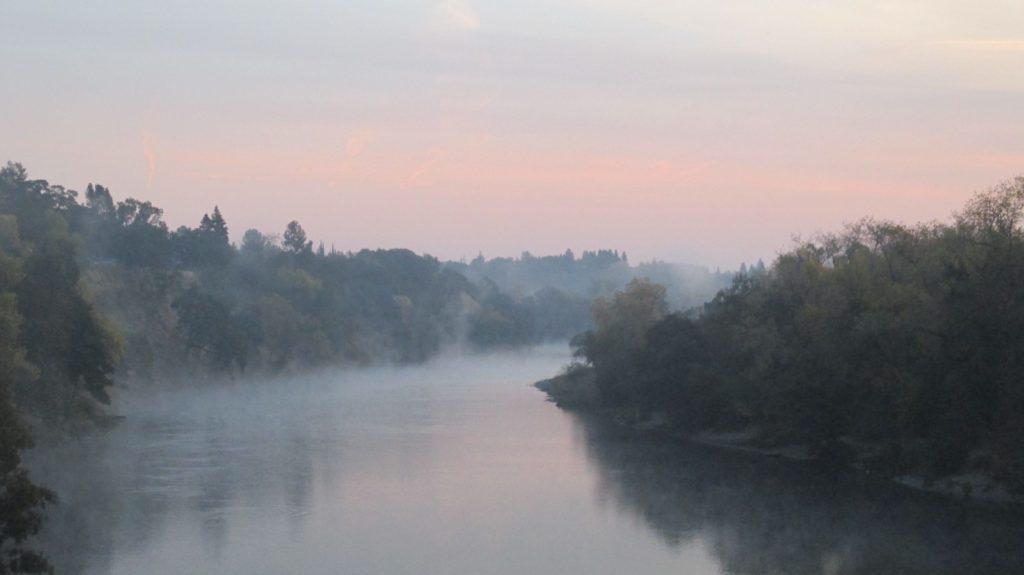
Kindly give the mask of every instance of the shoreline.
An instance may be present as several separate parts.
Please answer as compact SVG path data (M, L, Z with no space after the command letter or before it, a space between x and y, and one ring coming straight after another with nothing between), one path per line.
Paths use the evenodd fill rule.
M574 386L570 379L577 376L563 374L536 382L532 385L547 396L548 400L567 412L588 415L620 428L651 438L655 437L717 449L746 453L754 456L776 458L804 464L812 464L823 461L813 456L807 446L794 444L769 447L750 444L756 439L756 430L750 429L730 431L704 431L693 433L682 433L670 431L664 418L656 416L643 420L633 420L621 409L596 407L592 401L594 391L585 389L589 382ZM933 479L914 473L873 479L912 493L934 496L947 501L979 505L1001 509L1024 511L1024 494L1015 494L983 473L962 473ZM843 465L849 473L868 478L872 472L859 461Z

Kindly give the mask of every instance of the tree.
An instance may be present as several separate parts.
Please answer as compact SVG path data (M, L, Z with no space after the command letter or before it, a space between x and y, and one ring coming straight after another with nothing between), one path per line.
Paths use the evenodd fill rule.
M591 305L595 329L573 339L574 355L581 357L594 366L596 371L598 388L607 401L626 401L627 396L634 395L636 380L632 377L634 356L644 343L646 331L667 314L666 290L664 286L642 279L633 279L624 290L615 293L611 299L599 298Z
M113 218L113 230L108 232L107 248L121 263L130 267L157 268L167 264L171 250L169 242L167 226L162 220L163 211L150 203L129 198L117 204L109 216ZM93 195L99 208L103 206L109 193L104 189L105 194L94 190ZM98 215L104 213L97 210Z
M32 378L35 369L26 361L24 349L17 345L22 318L18 312L15 294L11 291L22 276L17 256L20 249L17 241L16 226L12 216L5 216L0 229L10 233L0 234L0 307L0 573L46 573L52 571L43 556L22 546L25 540L39 531L43 518L42 512L46 505L56 501L53 493L32 483L21 463L21 452L31 446L31 440L12 401L11 390L16 380Z
M178 330L184 338L187 352L194 353L208 360L216 370L229 370L234 366L244 370L247 358L247 347L242 331L237 325L227 304L214 296L200 292L197 288L192 287L173 302L172 307L178 314Z
M600 335L619 331L627 339L634 342L641 342L645 331L667 313L666 288L645 278L639 278L631 281L623 291L617 292L610 299L600 298L594 302L592 310L596 326L595 332Z
M193 230L183 225L176 230L172 239L180 261L184 265L189 267L209 269L220 269L227 265L235 253L229 241L228 226L217 206L211 214L204 214L198 227Z
M279 238L275 235L266 235L255 229L247 229L243 236L240 252L251 255L262 255L269 251L278 249L278 244Z
M103 324L91 305L83 297L79 287L80 272L71 239L51 241L39 248L24 261L24 277L17 287L17 303L24 322L21 339L30 361L41 368L41 379L30 386L22 386L26 398L49 414L62 413L70 415L78 399L79 392L85 392L100 403L109 403L106 388L112 384L111 378L120 355L117 337Z
M16 340L17 316L13 298L7 293L0 297L0 395L0 573L47 573L52 571L42 554L21 547L26 539L39 531L43 521L42 512L46 505L55 502L55 494L32 483L21 463L21 452L31 446L31 441L11 400L9 389L16 367L23 362L23 353L11 344Z
M147 201L143 202L132 198L128 198L118 203L115 210L115 214L117 218L124 227L141 226L158 226L162 223L161 220L163 214L163 210L154 206L151 202Z
M289 222L283 235L283 244L286 249L295 254L310 252L312 248L312 242L307 240L306 232L298 222L293 220Z
M198 229L203 234L207 236L214 242L226 244L229 242L229 234L227 225L217 205L215 207L212 214L204 214Z
M89 184L86 191L87 206L101 216L113 215L116 211L112 197L108 188L98 185Z

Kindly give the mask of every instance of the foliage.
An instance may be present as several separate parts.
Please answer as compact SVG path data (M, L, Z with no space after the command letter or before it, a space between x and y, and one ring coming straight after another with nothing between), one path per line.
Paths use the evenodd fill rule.
M351 254L314 248L298 221L289 222L280 236L247 230L239 248L230 243L228 221L217 206L195 225L169 231L160 208L132 197L118 202L108 188L90 183L80 205L77 192L29 178L22 167L13 163L3 171L4 193L0 198L0 213L9 218L17 240L28 246L18 260L24 272L17 285L19 312L26 318L22 336L30 360L41 368L38 378L15 386L20 403L48 416L73 417L83 393L103 403L122 347L126 358L121 372L137 380L172 374L184 375L207 371L235 374L248 370L279 370L334 363L384 361L421 361L462 338L479 347L519 345L567 337L589 326L588 297L550 286L529 294L512 294L483 279L473 283L449 265L407 250L363 250ZM617 253L603 251L530 260L565 272L560 278L571 285L582 272L625 263Z
M286 230L283 235L283 246L288 250L296 254L311 251L312 246L312 242L307 241L306 232L297 221L292 221L287 224Z
M29 180L21 166L11 165L0 171L0 208L5 214L5 250L18 272L9 276L7 288L15 298L20 324L17 341L29 363L35 367L32 376L15 378L9 389L18 402L38 415L54 418L74 416L84 396L103 403L109 402L106 390L120 354L117 337L109 330L88 301L81 287L76 240L70 230L69 215L86 211L74 201L77 194L38 180Z
M974 470L988 472L1021 489L1024 483L1024 338L1024 241L1024 177L975 196L952 223L911 227L866 219L837 234L802 243L780 256L769 269L741 274L709 304L685 314L673 314L652 323L652 306L632 286L607 303L595 306L595 329L577 338L578 353L594 368L603 402L666 416L678 427L691 430L743 426L758 429L763 442L805 444L821 456L839 455L850 445L871 445L894 473L913 469L945 474Z
M461 274L478 286L480 295L478 299L485 306L470 320L468 340L480 346L501 344L516 345L541 341L565 340L592 328L591 303L595 298L609 298L617 290L624 289L633 279L649 279L666 287L664 298L670 308L683 309L704 303L729 284L732 273L713 272L701 267L653 261L631 266L626 254L613 250L584 251L578 258L570 249L563 254L551 256L535 256L526 251L518 258L496 258L488 260L481 255L468 263L448 262L446 267Z
M482 276L505 265L494 261L473 267L474 281L433 257L398 249L341 253L314 246L297 220L289 222L280 236L246 230L240 248L231 244L227 220L217 205L195 225L169 230L159 206L131 197L118 201L106 186L89 184L80 200L78 192L30 178L22 166L12 163L0 170L0 431L0 573L47 571L46 561L21 546L42 525L42 507L54 497L31 483L20 463L20 454L30 443L22 418L51 429L78 430L104 417L115 375L137 384L210 373L232 376L254 371L275 372L341 363L421 362L463 338L478 347L513 346L566 337L589 326L587 309L592 293L610 293L622 272L631 273L624 254L608 251L540 258L525 255L520 266L538 285L536 290L512 292Z
M185 341L186 352L195 354L207 360L218 370L228 370L235 366L242 371L246 367L247 349L237 319L233 317L228 304L214 296L203 293L196 287L192 287L173 301L172 308L178 313L178 331Z
M55 500L52 493L33 484L21 464L21 452L31 446L30 437L12 400L11 392L16 380L33 378L36 369L26 360L25 349L18 344L22 318L18 312L17 299L13 289L24 277L19 258L23 249L18 238L16 222L11 217L2 217L0 221L0 574L13 573L49 573L49 566L43 557L23 546L26 539L38 532L42 523L42 508Z
M637 279L630 282L626 289L613 295L610 299L598 298L592 305L595 328L573 339L574 356L585 358L596 367L596 387L607 401L616 403L632 401L636 391L634 387L636 380L630 358L641 349L644 333L667 313L664 287L644 279Z

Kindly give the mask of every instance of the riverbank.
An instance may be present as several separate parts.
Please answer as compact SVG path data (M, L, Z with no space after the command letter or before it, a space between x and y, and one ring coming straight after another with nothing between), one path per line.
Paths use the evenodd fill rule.
M549 400L567 411L587 413L621 427L655 438L692 443L720 449L807 463L826 463L846 467L850 472L875 481L887 481L902 488L956 500L1024 509L1024 494L1015 493L985 473L975 471L930 478L923 474L885 472L885 466L877 463L881 459L878 446L848 441L842 441L843 455L842 459L829 459L816 455L811 446L795 444L768 444L762 441L759 430L752 428L725 430L708 430L686 433L673 428L666 417L660 413L642 414L635 411L601 404L592 371L587 369L574 369L552 378L536 382L534 386L548 396Z

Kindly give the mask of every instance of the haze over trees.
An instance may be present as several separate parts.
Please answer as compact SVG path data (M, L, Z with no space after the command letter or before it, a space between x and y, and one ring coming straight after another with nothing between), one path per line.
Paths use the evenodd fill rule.
M486 259L482 254L468 262L449 262L445 264L475 282L490 281L512 296L528 295L550 287L556 287L561 291L590 300L596 297L607 296L622 288L634 278L646 278L666 286L668 303L675 309L686 309L710 300L719 290L730 285L733 272L711 271L701 266L654 261L631 265L627 255L616 250L583 251L578 258L571 249L562 254L549 256L536 256L524 251L519 258L500 258Z
M526 298L509 296L492 284L476 284L436 259L406 250L363 250L352 254L316 249L299 222L291 220L279 236L247 229L238 248L229 242L229 223L216 205L194 226L169 230L158 207L131 197L117 202L106 187L89 184L80 203L77 192L30 178L20 165L4 167L0 205L6 252L17 264L18 274L9 281L21 320L20 337L27 361L38 368L32 384L16 383L11 390L20 403L47 414L75 412L84 394L103 404L116 366L122 376L144 380L166 375L306 368L329 364L386 361L423 361L447 344L464 340L479 346L520 345L554 337L568 337L577 328L533 327L533 307L564 309L568 296L554 287Z
M594 297L610 293L641 273L661 279L689 278L668 284L683 298L706 300L728 281L729 275L654 263L630 266L625 255L611 250L543 257L477 259L469 264L446 263L405 250L366 250L344 253L313 247L299 221L290 221L280 236L247 229L238 247L230 243L229 224L217 205L194 226L169 229L158 206L130 197L118 202L105 186L90 184L83 194L30 177L20 165L10 163L3 171L2 210L13 257L21 257L23 276L11 284L23 322L20 335L29 362L39 366L38 385L15 384L12 392L20 402L49 414L89 409L83 398L102 404L114 372L137 381L169 375L287 369L341 363L422 361L454 341L481 347L520 345L567 338L590 327L589 302Z
M471 323L469 339L482 344L501 340L523 343L552 340L565 340L592 327L591 302L596 298L609 296L634 279L643 278L654 280L665 287L668 305L674 309L686 309L710 300L719 290L729 285L733 274L707 270L702 267L653 261L631 266L626 255L615 250L584 251L578 258L570 249L560 255L538 256L525 252L518 258L496 258L488 260L482 254L468 262L447 262L446 268L457 271L480 287L483 302L499 313L478 314Z
M168 228L159 206L131 197L118 201L105 186L90 184L82 193L30 177L22 166L11 163L0 170L0 451L0 572L48 570L45 560L20 546L40 526L42 507L53 500L51 493L32 484L20 463L20 453L31 444L29 429L75 434L108 422L114 378L137 385L180 382L211 376L230 377L341 365L425 361L450 344L486 348L525 345L568 337L590 327L589 303L594 294L609 292L638 271L615 251L586 252L579 260L569 253L551 258L475 261L471 265L443 264L435 258L401 249L341 253L314 246L299 222L290 221L279 236L247 229L238 247L230 242L229 221L216 205L193 227ZM509 283L513 277L529 278L527 285Z
M760 446L800 445L821 458L853 462L882 474L983 474L1021 492L1024 488L1024 283L1024 177L976 195L951 222L908 226L868 219L794 247L771 264L744 265L737 275L659 262L630 265L626 255L610 249L548 256L448 262L402 249L341 252L315 245L298 221L287 222L280 236L249 229L237 246L231 243L229 221L216 205L193 227L168 228L159 207L133 198L117 201L106 187L90 184L83 194L30 177L19 164L9 164L0 171L0 572L47 572L46 559L24 547L55 495L31 482L20 460L35 431L74 435L109 423L114 382L166 385L209 377L233 378L331 366L423 362L452 344L489 349L573 338L577 363L559 380L552 393L563 403L605 407L632 421L659 421L684 433L714 430L742 431Z
M757 445L804 445L817 456L849 460L890 475L921 473L932 477L981 472L1017 490L1024 490L1024 294L1024 178L1017 178L975 196L951 222L910 226L865 219L841 232L807 241L780 255L770 268L745 272L710 302L690 312L665 314L664 291L647 282L634 282L611 299L594 304L595 328L575 339L575 352L584 365L571 368L554 389L556 396L614 408L637 421L655 416L679 431L744 430L754 433Z

